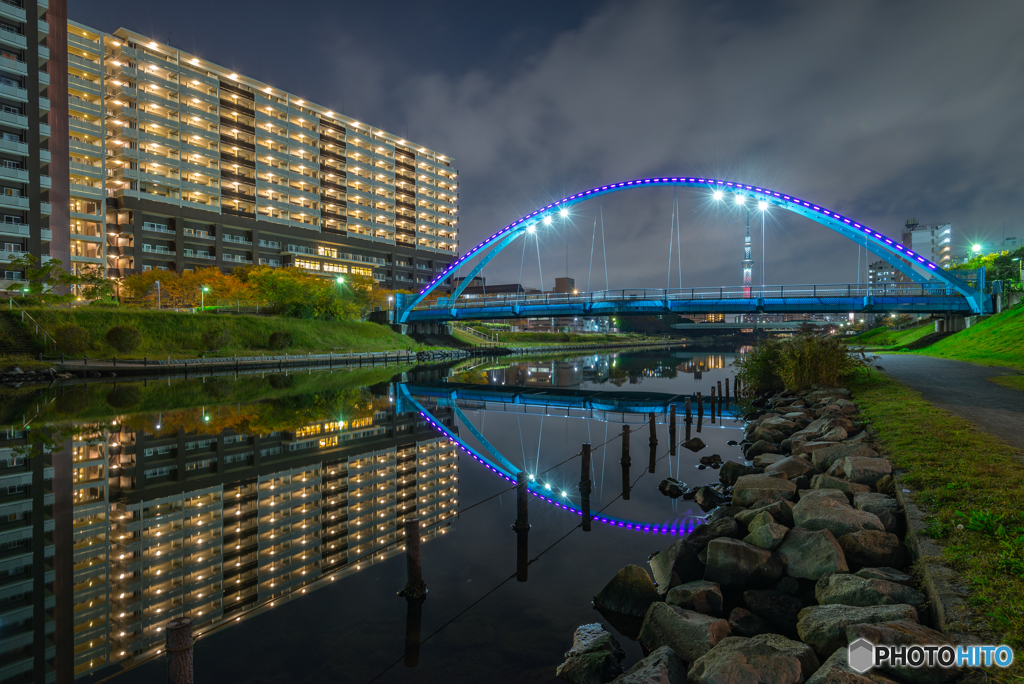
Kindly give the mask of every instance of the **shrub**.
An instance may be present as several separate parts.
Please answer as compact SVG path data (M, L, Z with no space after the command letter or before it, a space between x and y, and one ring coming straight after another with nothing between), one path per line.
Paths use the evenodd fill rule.
M786 388L796 391L806 390L813 385L837 386L869 365L870 361L863 352L850 349L836 337L819 337L811 335L799 335L789 340L766 340L759 343L752 352L736 362L739 369L737 375L748 389L756 393L764 393Z
M269 338L269 347L273 350L283 350L289 348L293 343L293 337L289 332L283 331L276 331L271 334Z
M122 385L110 391L106 396L106 401L111 408L120 409L126 409L137 405L142 400L142 390L136 385Z
M57 327L53 334L57 349L62 353L74 356L83 354L91 347L91 339L89 331L81 326L71 323L67 323Z
M781 375L782 357L782 342L776 339L769 338L758 343L751 352L736 360L735 364L738 368L736 376L742 382L742 386L748 391L758 394L780 390L784 387Z
M123 353L131 352L135 350L140 346L142 339L142 332L133 326L124 325L111 327L105 335L105 339L108 344L117 351Z
M209 350L218 349L230 345L232 340L230 332L220 327L215 327L205 331L202 335L202 342L205 348Z

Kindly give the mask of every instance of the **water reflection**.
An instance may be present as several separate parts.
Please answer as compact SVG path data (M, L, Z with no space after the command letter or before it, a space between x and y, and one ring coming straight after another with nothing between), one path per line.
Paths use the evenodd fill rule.
M10 426L0 433L0 563L7 572L0 590L0 681L67 681L146 661L164 648L165 625L173 616L190 615L200 644L219 631L227 639L250 619L357 573L390 573L385 560L403 554L404 522L418 516L424 544L451 535L457 510L478 503L465 543L473 556L493 538L504 547L503 562L518 582L553 594L544 600L552 605L578 589L591 594L600 587L574 578L572 588L531 567L531 544L545 552L563 543L566 523L595 522L587 537L606 540L613 527L644 535L686 533L701 513L692 503L661 497L655 486L666 474L696 485L717 479L714 469L697 470L695 457L668 438L671 408L696 397L697 388L726 377L731 354L670 350L537 360L472 359L451 369L411 372L398 384L381 368L361 374L280 375L130 383L94 383L0 393L0 421ZM365 650L397 648L400 663L424 668L423 639L438 628L431 615L454 615L452 581L464 582L465 554L435 559L424 571L432 599L402 605L402 626L372 643L353 626L343 666L345 677ZM515 475L521 470L535 475L528 495L535 527L513 524ZM371 612L390 604L404 581L380 583L364 598ZM738 424L726 414L713 433L705 419L702 433L712 449L721 449ZM604 543L574 552L591 573L606 573ZM295 649L307 647L309 631L285 629L278 637ZM471 495L460 495L460 458L475 482ZM258 657L236 664L252 675L267 665ZM160 677L150 663L139 668L138 682ZM435 653L430 661L445 682L450 672ZM499 612L518 614L516 606L495 595ZM360 621L348 619L326 629L346 630ZM589 461L570 457L590 444ZM388 660L379 655L366 661L379 669ZM480 681L481 672L454 677ZM512 671L495 680L519 680ZM644 554L658 546L641 541ZM283 669L267 677L290 678Z

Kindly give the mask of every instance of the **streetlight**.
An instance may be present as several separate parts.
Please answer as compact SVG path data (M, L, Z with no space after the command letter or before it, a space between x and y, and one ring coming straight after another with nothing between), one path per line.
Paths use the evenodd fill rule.
M972 247L972 252L976 254L980 253L983 247L979 244L974 244Z
M204 309L204 294L209 291L209 287L207 286L202 286L201 289L201 305L200 310Z
M345 280L346 279L342 276L338 276L335 281L339 284L344 284Z
M1011 259L1019 263L1019 281L1023 291L1024 289L1024 262L1020 257Z

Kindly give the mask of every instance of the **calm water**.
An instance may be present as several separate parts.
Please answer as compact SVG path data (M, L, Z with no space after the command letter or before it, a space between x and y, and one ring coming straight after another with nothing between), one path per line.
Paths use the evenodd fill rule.
M293 682L550 682L577 625L604 620L589 602L622 565L643 562L702 513L693 503L662 497L656 485L669 474L693 485L716 480L716 470L696 468L699 455L735 456L740 423L728 416L711 424L707 412L698 434L709 448L669 455L665 407L690 395L731 377L736 350L677 349L551 359L478 359L447 369L412 369L392 381L392 370L86 385L6 392L0 398L6 432L0 450L2 563L8 572L0 608L0 681L41 681L43 672L72 672L83 681L151 682L165 679L163 625L173 616L189 614L196 624L196 681ZM407 646L407 628L415 635L416 615L397 594L406 580L401 519L416 514L423 524L423 575L430 592L419 613L419 654ZM530 497L527 582L517 581L516 495L502 474L533 473L539 497ZM581 444L593 444L590 507L597 519L588 533L579 526ZM623 423L639 430L631 435L630 499L622 499L621 434ZM655 473L651 475L646 411L658 411ZM632 662L641 655L637 643L620 636Z

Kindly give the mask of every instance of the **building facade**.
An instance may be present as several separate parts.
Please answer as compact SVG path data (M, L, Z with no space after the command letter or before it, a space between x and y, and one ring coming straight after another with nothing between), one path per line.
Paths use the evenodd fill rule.
M899 271L888 262L883 260L879 260L868 265L868 284L893 284L904 280L901 272Z
M47 6L20 12L5 2L0 14L3 73L0 154L5 236L3 258L22 250L58 258L76 272L97 268L113 279L153 269L182 271L214 266L226 271L242 265L295 266L325 277L355 274L370 277L385 288L406 289L421 287L454 261L458 248L458 174L451 157L124 28L109 34L63 18L59 66L47 63L45 20L32 21L34 11L45 16ZM25 34L40 34L39 69L30 63ZM48 104L54 80L64 82L59 113ZM62 164L64 180L58 193L53 168ZM60 118L61 135L51 135L50 126ZM5 279L14 282L24 274L7 271Z
M952 247L952 228L950 223L934 225L919 225L916 219L909 219L906 223L902 232L902 244L913 251L943 268L948 268L953 262Z
M10 266L11 259L30 253L40 260L53 256L67 262L69 233L55 226L66 226L68 209L67 128L66 3L62 0L36 2L13 0L0 3L0 185L3 191L0 195L0 259L3 263L3 290L22 281L22 272Z

